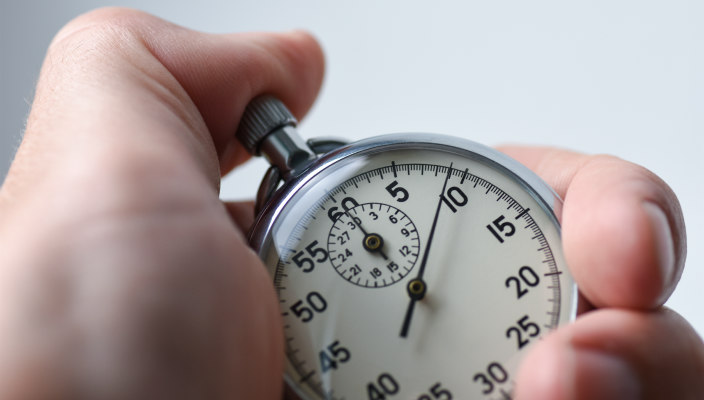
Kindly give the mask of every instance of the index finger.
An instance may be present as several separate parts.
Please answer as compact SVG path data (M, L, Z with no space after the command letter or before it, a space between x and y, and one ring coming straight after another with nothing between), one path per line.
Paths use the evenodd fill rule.
M506 146L498 149L530 168L552 186L564 202L562 218L563 242L566 259L582 293L591 304L597 307L619 307L649 309L662 305L674 289L682 273L686 252L686 233L681 208L675 195L666 183L645 168L612 156L583 154L554 148Z

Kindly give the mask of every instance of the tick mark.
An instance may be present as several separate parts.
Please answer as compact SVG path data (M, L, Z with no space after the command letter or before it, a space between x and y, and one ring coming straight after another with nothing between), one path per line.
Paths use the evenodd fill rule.
M304 383L305 382L314 376L315 372L316 371L311 371L300 379L300 383Z
M517 220L530 211L530 208L526 208L514 218Z
M544 276L553 276L562 274L562 271L557 271L553 272L545 273Z
M467 167L464 171L463 177L462 178L460 184L464 184L463 183L467 177L468 172L468 168Z

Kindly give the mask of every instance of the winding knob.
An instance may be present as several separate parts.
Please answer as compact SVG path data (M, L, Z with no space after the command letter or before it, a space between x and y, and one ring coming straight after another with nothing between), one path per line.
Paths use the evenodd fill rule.
M278 130L283 127L288 126L296 127L298 121L296 119L281 101L274 97L269 95L263 95L254 99L247 105L235 135L249 153L255 155L259 155L261 142L271 133Z

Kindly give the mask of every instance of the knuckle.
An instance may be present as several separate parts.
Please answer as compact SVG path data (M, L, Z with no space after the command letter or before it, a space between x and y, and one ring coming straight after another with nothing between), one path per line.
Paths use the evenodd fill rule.
M54 42L58 42L78 32L86 30L90 31L112 29L118 30L132 27L150 16L140 11L127 8L113 7L106 7L93 10L83 14L75 18L66 24L56 35Z
M633 190L646 199L661 203L664 198L669 198L672 194L671 188L658 176L648 168L612 155L599 154L599 155L590 156L586 164L585 170L589 171L594 174L619 184L614 185L615 189L623 189Z
M120 49L128 48L141 41L141 33L151 20L156 20L156 18L139 11L125 8L111 7L93 10L77 17L68 23L56 34L49 47L48 56L56 60L58 55L60 60L65 61L76 59L84 59L93 55L103 56L110 53L119 53Z

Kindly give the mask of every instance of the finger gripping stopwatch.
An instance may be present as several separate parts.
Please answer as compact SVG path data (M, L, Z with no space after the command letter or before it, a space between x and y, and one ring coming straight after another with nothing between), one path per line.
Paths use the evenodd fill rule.
M559 222L560 200L550 187L519 163L487 147L459 138L430 134L395 134L378 136L352 143L331 139L302 140L295 130L296 121L281 103L273 97L259 97L248 105L236 136L251 153L264 156L272 163L264 178L257 197L257 217L249 239L270 272L279 300L284 329L286 360L285 381L304 400L390 400L511 399L518 366L526 350L552 330L575 317L577 291L563 257Z

